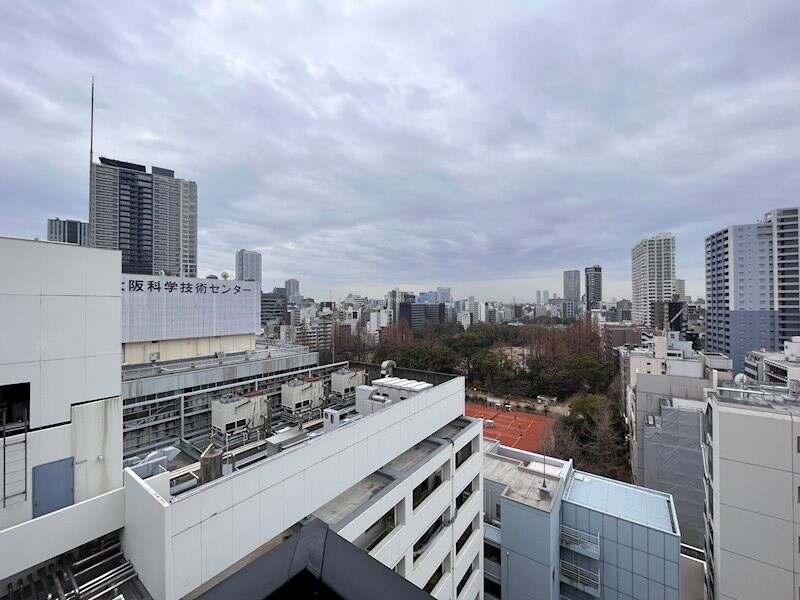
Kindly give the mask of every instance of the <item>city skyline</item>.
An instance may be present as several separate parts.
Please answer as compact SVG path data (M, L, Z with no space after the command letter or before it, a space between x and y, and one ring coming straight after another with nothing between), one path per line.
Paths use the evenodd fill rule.
M563 5L468 9L456 4L341 9L330 4L321 20L309 5L241 10L218 6L197 7L103 5L86 10L29 3L3 6L1 54L7 65L0 119L8 141L2 153L7 175L0 184L5 235L44 238L47 217L87 219L90 79L96 76L95 153L143 164L166 165L199 185L199 275L234 271L234 251L245 246L264 255L264 283L298 277L312 297L344 297L351 290L374 296L394 287L433 289L444 281L460 294L500 300L532 298L535 289L560 289L562 270L601 264L606 298L630 297L630 245L665 230L674 232L679 250L676 269L691 296L703 296L704 236L774 208L793 205L800 183L794 166L800 156L793 141L799 126L793 70L800 40L784 26L798 17L795 3L750 4L751 28L713 18L724 6L711 2L680 9L632 4L586 10ZM624 24L625 39L606 34ZM90 33L102 29L110 45Z

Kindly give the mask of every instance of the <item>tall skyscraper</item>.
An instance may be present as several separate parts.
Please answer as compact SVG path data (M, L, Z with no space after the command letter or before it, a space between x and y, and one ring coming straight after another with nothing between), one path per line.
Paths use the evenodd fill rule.
M536 303L537 305L541 305L542 303L542 295L541 290L536 290Z
M598 264L590 267L585 268L586 307L588 312L594 308L599 308L602 303L602 269Z
M549 290L543 290L542 293L542 300L544 304L548 304L550 297Z
M438 302L447 304L452 301L451 291L451 287L437 287L437 298Z
M89 233L88 231L89 223L75 220L62 220L57 218L47 220L47 240L51 241L76 244L82 246L89 246Z
M768 351L778 349L793 336L800 335L800 292L798 288L798 246L800 239L798 224L798 208L775 209L766 214L762 222L728 227L706 237L706 350L726 353L733 361L733 367L736 372L743 372L745 353L765 347Z
M197 277L197 186L195 182L174 177L174 171L153 166L150 174L145 166L101 157L99 163L92 163L91 170L89 225L89 244L98 248L122 250L122 272L127 273L153 275L162 271L173 276Z
M686 297L685 287L685 279L676 278L673 282L673 295L677 295L682 301Z
M236 252L236 280L255 281L261 282L261 261L262 257L259 252L241 249Z
M285 293L287 298L299 294L299 281L296 279L289 279L285 281Z
M672 299L675 276L675 240L673 235L669 233L662 233L655 236L641 240L632 250L632 316L634 322L650 327L655 326L654 311L654 304L668 302Z
M581 279L579 270L568 270L563 273L564 284L563 285L563 295L565 300L573 302L577 305L580 301L581 292L580 279Z

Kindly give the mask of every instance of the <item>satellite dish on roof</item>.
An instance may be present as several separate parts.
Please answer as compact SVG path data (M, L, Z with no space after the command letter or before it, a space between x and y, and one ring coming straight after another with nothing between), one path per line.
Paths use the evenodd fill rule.
M229 274L226 272L222 272L221 274L221 278L224 280L226 280L229 278Z
M747 379L746 375L743 373L738 373L734 378L734 383L740 386L744 386L745 382L746 384Z

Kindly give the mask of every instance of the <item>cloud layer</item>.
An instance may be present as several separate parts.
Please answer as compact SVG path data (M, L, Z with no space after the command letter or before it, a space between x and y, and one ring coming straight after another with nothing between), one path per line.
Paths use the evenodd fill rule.
M539 2L517 3L343 2L75 3L17 2L0 5L0 161L0 209L4 215L0 234L43 237L48 216L87 218L89 80L97 78L95 154L175 169L177 175L198 181L200 204L200 273L231 270L238 247L262 251L265 289L291 276L301 280L301 291L319 298L342 297L350 290L377 295L397 285L425 289L449 284L457 297L473 294L485 299L532 299L537 287L561 292L561 270L602 264L608 298L630 295L630 248L644 236L670 230L678 237L678 271L692 294L703 294L703 236L731 223L751 222L771 208L798 204L800 151L800 2L759 0L732 5L726 2Z

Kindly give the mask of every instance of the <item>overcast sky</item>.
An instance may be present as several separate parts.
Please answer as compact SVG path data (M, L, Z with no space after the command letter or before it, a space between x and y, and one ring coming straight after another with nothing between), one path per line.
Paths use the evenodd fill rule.
M88 219L89 78L96 76L95 154L166 168L198 183L200 275L234 269L234 250L243 247L263 252L264 289L296 276L305 295L340 298L350 291L379 296L395 286L420 291L448 284L456 297L529 301L538 287L562 292L562 270L602 264L606 299L630 296L630 249L640 238L669 230L677 236L678 275L687 278L687 292L703 295L703 236L730 224L752 222L771 208L800 204L800 4L797 0L737 2L668 1L370 2L45 2L13 0L0 5L0 235L46 238L47 217Z

